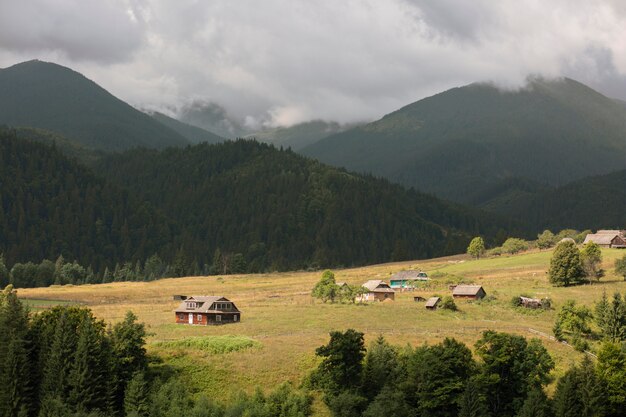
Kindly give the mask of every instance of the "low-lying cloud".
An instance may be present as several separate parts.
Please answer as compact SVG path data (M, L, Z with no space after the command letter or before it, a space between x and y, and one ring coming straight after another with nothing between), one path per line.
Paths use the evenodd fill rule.
M184 109L197 102L217 103L243 125L267 126L288 125L316 118L349 122L377 118L406 104L445 89L477 81L491 81L510 88L521 85L529 74L573 77L617 98L626 99L626 9L619 0L589 2L581 0L530 1L386 0L307 1L303 0L210 0L98 0L35 0L27 2L3 2L0 6L0 67L33 58L52 60L80 71L118 96L140 107Z

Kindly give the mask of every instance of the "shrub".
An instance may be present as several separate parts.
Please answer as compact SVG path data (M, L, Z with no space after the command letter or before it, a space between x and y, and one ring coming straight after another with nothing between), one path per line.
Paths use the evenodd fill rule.
M509 238L502 244L502 250L504 253L515 254L528 249L528 242L522 239L516 238Z
M454 300L452 296L444 296L441 301L440 308L449 310L453 311L457 311L458 309Z

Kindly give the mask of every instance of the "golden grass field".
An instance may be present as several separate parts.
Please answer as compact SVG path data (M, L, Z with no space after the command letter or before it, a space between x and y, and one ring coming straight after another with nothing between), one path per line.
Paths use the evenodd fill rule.
M238 390L251 391L258 387L269 389L283 381L298 383L316 365L315 348L327 342L329 331L352 328L365 332L367 343L382 333L391 343L417 345L437 342L448 336L454 337L472 346L483 330L492 329L533 337L528 328L550 333L557 311L526 311L510 307L511 298L522 293L551 298L557 310L567 298L592 307L605 289L610 296L615 291L626 292L626 282L612 272L614 261L626 252L613 249L603 249L604 268L608 274L597 284L555 289L548 282L546 273L552 251L533 251L521 255L475 260L463 255L429 260L385 264L334 271L337 280L356 284L371 279L386 279L391 273L404 269L421 269L431 274L438 272L461 276L483 286L488 294L496 297L495 301L479 303L457 302L460 312L427 311L422 303L413 302L413 295L449 294L447 277L431 279L431 289L396 294L396 301L366 305L323 304L312 299L309 293L322 272L298 272L166 279L150 282L126 282L96 285L68 286L19 290L18 295L23 299L55 300L78 302L90 307L95 315L109 322L120 321L127 310L132 310L149 327L148 351L164 358L165 363L181 370L182 376L196 392L204 392L213 397L230 394ZM197 295L223 295L235 302L242 312L241 323L214 327L174 325L174 310L178 303L172 300L172 294ZM174 350L156 346L157 342L187 337L208 335L243 335L260 342L261 347L218 355L194 350ZM581 355L569 347L547 339L541 339L557 363L555 374L559 374L573 362L580 360Z

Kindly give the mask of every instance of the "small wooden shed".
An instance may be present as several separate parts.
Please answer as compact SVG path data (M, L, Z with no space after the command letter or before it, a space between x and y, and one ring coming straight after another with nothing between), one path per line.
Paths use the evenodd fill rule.
M542 307L542 301L539 299L520 296L520 305L527 308L537 309Z
M440 297L432 297L427 300L425 305L426 309L433 310L437 309L438 307L438 305L441 301Z
M481 299L485 297L486 293L482 286L478 285L457 285L453 290L452 294L454 298L469 299Z

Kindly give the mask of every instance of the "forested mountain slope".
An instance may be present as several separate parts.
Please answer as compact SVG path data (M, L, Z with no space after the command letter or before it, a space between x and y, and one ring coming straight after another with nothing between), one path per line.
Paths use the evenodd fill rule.
M41 128L61 134L79 143L88 148L109 151L116 151L141 146L156 148L171 146L183 146L189 143L183 136L115 97L99 86L73 70L54 64L34 60L22 63L0 70L0 123L16 127L28 127Z
M172 223L147 204L142 203L127 192L105 180L96 177L92 172L66 157L53 147L18 139L14 133L5 130L0 132L0 250L9 265L15 262L40 261L45 258L54 260L61 254L68 260L77 260L82 264L101 272L105 266L113 267L116 262L145 259L156 252L166 257L177 249L180 233Z
M248 139L214 145L203 144L179 149L173 148L161 151L138 149L103 159L98 169L134 195L145 199L185 226L189 234L204 244L193 253L198 258L209 259L217 249L223 254L243 254L250 270L281 269L296 269L313 265L326 266L368 264L393 260L422 258L463 251L469 238L480 233L492 238L501 229L511 228L506 222L488 217L482 213L457 206L376 178L349 173L297 155L290 151L282 151Z
M551 189L538 193L533 197L510 209L508 213L513 216L525 219L528 224L536 229L549 228L556 230L567 228L588 228L593 230L602 229L626 229L626 170L622 170L610 174L586 178L555 189Z
M497 198L488 191L506 186L512 177L540 184L558 186L586 176L604 174L626 167L626 107L571 79L552 81L533 79L523 90L503 91L491 85L475 84L453 89L411 104L372 123L324 139L302 151L306 155L318 158L323 162L361 172L371 172L402 184L457 201L479 205L486 203L477 197L484 195L489 199Z

